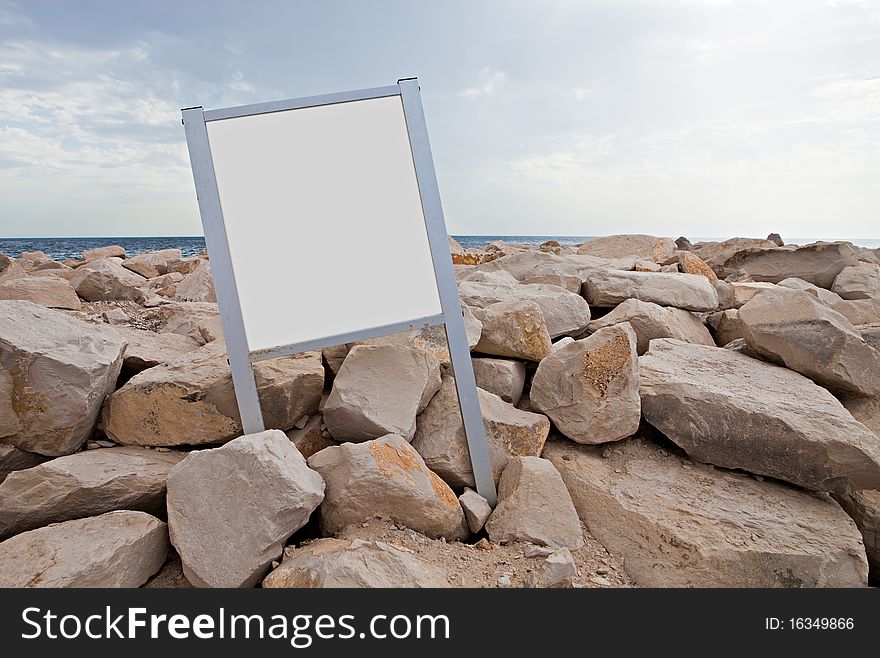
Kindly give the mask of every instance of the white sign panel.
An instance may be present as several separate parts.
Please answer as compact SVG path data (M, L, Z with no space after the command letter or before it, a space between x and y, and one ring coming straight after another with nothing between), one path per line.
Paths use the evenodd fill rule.
M210 121L206 127L248 348L252 351L294 344L434 316L442 311L401 98L397 95Z

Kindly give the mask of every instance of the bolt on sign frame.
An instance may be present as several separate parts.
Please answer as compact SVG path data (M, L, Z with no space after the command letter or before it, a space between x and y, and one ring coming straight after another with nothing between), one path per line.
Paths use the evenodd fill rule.
M417 78L409 78L390 86L213 110L194 107L181 110L190 159L243 431L251 434L265 429L253 368L254 362L430 326L444 326L477 491L495 506L496 491L426 125ZM286 230L305 261L316 258L308 272L320 278L339 244L351 258L360 258L356 279L345 286L329 286L315 299L316 282L278 270L267 278L261 268L290 266L294 271L300 260L295 256L285 261L274 242ZM390 253L358 254L356 240L343 238L339 230L368 242L377 233L387 240L389 229L402 242ZM352 161L362 163L349 190L337 189L336 170L344 171ZM383 230L364 221L396 215L397 226ZM376 118L370 131L354 125L357 113ZM380 180L384 161L399 180ZM408 262L409 271L390 270L399 257ZM307 210L295 208L300 196L312 198ZM347 202L361 204L350 212L338 210ZM381 285L368 286L372 269ZM323 314L336 320L321 327ZM253 238L261 226L270 233ZM266 257L265 251L277 250L275 259ZM307 187L295 187L299 176Z

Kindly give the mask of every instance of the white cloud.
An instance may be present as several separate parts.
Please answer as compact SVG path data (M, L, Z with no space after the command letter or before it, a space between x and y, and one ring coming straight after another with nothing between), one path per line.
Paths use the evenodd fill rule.
M479 80L475 86L463 90L460 95L467 97L496 96L506 86L508 81L506 75L502 71L492 70L488 68L483 68L477 76Z

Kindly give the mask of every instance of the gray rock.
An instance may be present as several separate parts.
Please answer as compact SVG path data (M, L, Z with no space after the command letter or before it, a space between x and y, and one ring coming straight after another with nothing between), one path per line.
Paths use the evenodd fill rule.
M123 356L123 369L130 374L135 374L144 370L167 362L189 353L201 347L201 343L188 336L170 333L158 333L125 326L119 326L114 329L123 337L127 344Z
M868 578L863 544L853 523L827 495L810 493L772 480L758 481L747 475L704 466L665 452L645 440L635 439L617 444L607 459L596 448L563 443L549 444L545 454L561 472L580 516L589 530L614 556L623 560L627 572L641 587L865 587Z
M855 327L859 332L865 342L876 350L880 351L880 323L876 323L874 324L867 324L859 325Z
M558 548L565 547L575 549L584 545L582 528L571 498L556 467L550 461L536 457L515 457L510 460L501 477L498 492L498 504L485 526L490 540L494 543L517 541L527 541L538 545Z
M426 562L400 547L380 541L350 540L323 538L291 551L285 560L264 579L263 588L449 588L446 572L440 567Z
M482 325L481 337L474 350L480 353L539 361L550 353L550 336L540 307L533 301L511 300L494 303L473 312Z
M644 302L637 299L628 299L620 304L607 314L590 322L588 330L594 332L602 328L625 322L629 323L635 333L637 340L637 353L640 355L647 351L650 340L657 338L673 338L697 344L711 345L715 344L707 327L692 313L682 309L660 306L650 302Z
M576 341L557 350L540 362L533 378L530 395L531 404L549 417L562 434L579 443L600 443L618 440L630 436L637 430L640 420L639 371L635 334L628 323L619 323L600 329L586 339Z
M324 498L324 484L321 477L307 466L305 460L282 432L275 429L238 438L219 448L192 452L170 471L167 482L167 502L170 539L180 555L187 580L197 587L251 587L264 577L272 562L280 557L285 541L307 522L311 514Z
M591 305L603 307L613 307L629 299L637 299L642 301L694 311L714 311L718 305L717 293L714 287L704 276L691 274L628 272L609 270L595 270L588 275L584 287L584 295Z
M224 343L217 341L160 365L144 370L107 398L102 413L102 425L107 436L117 443L124 445L170 446L222 443L243 433ZM253 367L264 420L267 426L284 430L291 428L303 415L316 413L325 379L319 351L261 361Z
M669 339L657 339L640 361L642 411L644 418L682 448L694 459L728 468L737 468L791 482L809 489L836 492L880 487L880 444L872 432L854 419L830 393L793 371L756 360L729 350L692 345Z
M168 548L167 525L147 513L136 511L114 511L95 517L73 520L25 532L0 543L0 588L128 588L139 587L161 568L166 559Z
M332 535L348 525L362 522L375 516L385 517L430 537L451 539L464 539L469 535L463 511L456 496L440 477L428 469L418 452L400 435L388 435L365 443L349 443L327 448L315 454L308 460L309 466L320 473L326 484L326 497L320 509L321 526L324 533Z
M53 523L102 514L114 510L138 510L164 517L165 503L165 483L168 472L184 455L176 452L161 453L141 448L116 447L103 449L89 450L54 459L28 469L12 472L0 486L0 539L19 533Z
M324 406L324 421L335 440L364 441L393 433L412 439L416 428L416 416L423 411L440 386L440 365L437 359L426 351L415 348L395 345L357 346L349 352L333 383L331 392Z
M800 247L755 247L738 251L722 262L710 262L719 276L723 278L737 271L747 272L754 281L762 281L777 283L789 277L796 277L823 288L830 288L838 274L846 267L856 265L857 261L855 249L850 243L842 242L817 243Z
M459 489L466 486L474 487L475 483L454 380L450 377L444 377L440 390L417 420L417 429L412 443L430 469L435 472L449 485ZM477 390L494 476L498 479L511 456L539 456L550 430L550 424L545 416L518 409L495 395L481 389Z
M159 326L158 331L165 333L173 333L188 336L203 344L222 339L223 335L217 304L202 302L172 302L159 307L156 312Z
M757 353L809 377L815 381L832 389L870 395L880 395L880 353L869 346L854 327L841 315L823 304L806 292L784 289L779 289L758 295L739 310L738 316L747 344Z
M521 397L526 377L525 363L506 359L490 358L472 358L472 364L477 386L482 389L499 396L504 401L515 405Z
M187 275L176 285L175 296L178 300L193 302L217 302L210 263L204 260L194 271Z
M52 310L24 301L0 301L0 434L0 441L30 452L51 456L68 454L78 450L93 433L99 411L105 396L113 391L122 365L122 355L125 343L122 337L109 327L89 324L71 317L60 311Z
M486 522L493 511L487 500L473 489L466 487L461 496L459 496L459 502L463 510L470 531L475 534L482 530Z
M880 576L880 491L874 490L864 490L834 497L853 520L861 533L864 543L871 576L876 579Z

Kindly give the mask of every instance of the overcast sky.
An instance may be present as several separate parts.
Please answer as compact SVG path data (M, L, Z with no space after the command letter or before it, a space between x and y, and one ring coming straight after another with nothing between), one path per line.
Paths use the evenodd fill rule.
M152 235L201 235L179 108L198 104L207 108L390 84L402 77L419 75L449 232L456 234L596 235L627 232L698 236L765 235L772 230L791 237L880 237L880 2L874 0L702 1L624 1L307 2L152 0L148 2L0 0L0 236Z

